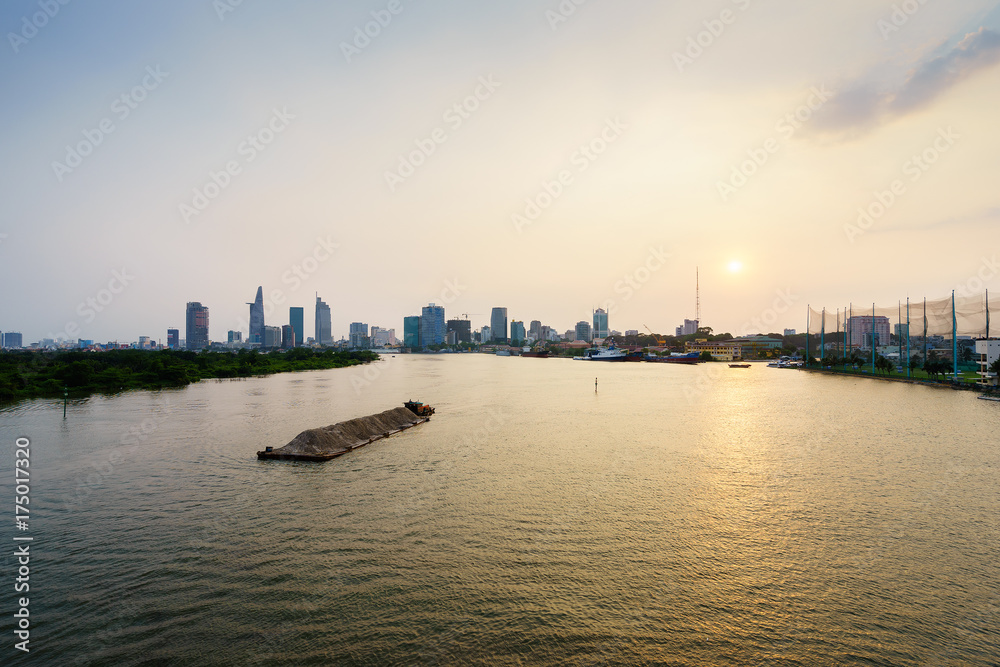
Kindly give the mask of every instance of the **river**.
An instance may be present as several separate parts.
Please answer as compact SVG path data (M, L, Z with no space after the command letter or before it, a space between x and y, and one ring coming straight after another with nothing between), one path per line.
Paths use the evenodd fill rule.
M16 439L30 440L30 529L19 533L11 516L6 538L31 535L30 655L14 650L12 611L17 596L4 583L3 664L102 665L328 665L453 664L514 665L715 664L996 665L1000 660L1000 522L1000 404L976 399L974 393L770 368L591 362L471 355L391 355L368 367L297 373L235 381L205 381L180 390L129 393L71 401L64 421L61 400L26 401L0 411L5 495L12 500ZM437 408L432 421L324 464L257 461L255 451L284 444L301 430L389 409L412 397ZM2 576L12 583L17 566L8 548Z

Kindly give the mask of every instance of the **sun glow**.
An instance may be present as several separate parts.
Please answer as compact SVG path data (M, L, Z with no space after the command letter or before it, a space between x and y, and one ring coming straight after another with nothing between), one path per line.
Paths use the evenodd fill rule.
M734 260L729 262L728 266L728 270L733 273L739 272L743 267L742 261Z

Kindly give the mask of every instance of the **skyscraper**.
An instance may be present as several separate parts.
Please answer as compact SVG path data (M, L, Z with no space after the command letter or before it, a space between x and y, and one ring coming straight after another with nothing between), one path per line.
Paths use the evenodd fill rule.
M404 346L413 349L421 347L421 340L420 336L421 324L421 316L408 316L404 318L404 335L403 342Z
M262 345L263 348L272 349L281 347L281 327L267 326L264 329L264 335Z
M445 319L445 310L443 306L437 306L432 303L427 306L422 308L421 323L421 345L425 347L433 345L440 345L444 343L446 334Z
M316 299L315 322L315 340L318 345L330 345L332 342L332 336L331 332L332 326L330 307L319 298L317 293Z
M591 334L591 325L585 321L581 321L576 324L574 333L575 335L575 340L580 341L589 341L592 339Z
M528 335L535 340L544 340L542 333L542 326L541 322L537 320L532 320L529 327Z
M209 311L208 307L204 307L200 302L188 302L186 309L186 346L188 350L200 351L209 345Z
M367 323L354 322L349 325L349 343L351 348L364 348L368 347L369 331L369 327Z
M295 331L293 325L282 325L281 330L281 347L284 349L290 349L296 346L297 342L295 335Z
M495 307L492 309L490 326L492 339L497 342L505 342L507 339L507 309L502 307Z
M511 345L521 345L525 342L526 336L524 325L522 321L511 321L510 341Z
M167 347L172 350L176 350L179 349L179 330L175 328L167 329Z
M6 349L21 349L23 345L23 338L21 333L17 332L7 332L2 335L2 346Z
M304 309L301 307L289 307L289 323L294 331L294 346L300 346L304 344Z
M447 331L450 332L454 331L456 335L456 343L471 343L472 338L471 333L471 322L466 319L454 319L447 321Z
M609 334L608 319L608 314L603 308L598 308L593 314L593 337L599 339L607 338Z
M264 344L264 326L265 328L262 286L259 285L254 302L247 303L250 307L249 328L248 342L260 344Z

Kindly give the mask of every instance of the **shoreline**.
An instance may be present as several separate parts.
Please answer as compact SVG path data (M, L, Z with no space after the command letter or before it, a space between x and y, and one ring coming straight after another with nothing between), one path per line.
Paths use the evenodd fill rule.
M797 369L804 371L844 377L855 377L905 383L945 389L950 389L964 391L974 391L986 395L991 394L992 387L980 385L975 383L955 382L951 380L943 381L901 377L885 376L875 374L844 371L822 368L803 368Z

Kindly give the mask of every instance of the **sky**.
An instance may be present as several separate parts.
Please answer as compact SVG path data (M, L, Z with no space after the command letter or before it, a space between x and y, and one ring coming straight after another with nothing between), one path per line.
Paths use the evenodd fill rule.
M506 306L510 320L539 320L561 332L604 306L612 329L669 332L696 312L697 271L702 325L737 335L805 327L806 309L946 296L955 288L997 288L1000 204L1000 8L996 0L846 0L836 3L751 0L656 2L651 0L353 1L178 0L158 3L7 0L0 7L0 88L5 92L0 111L0 331L22 331L26 343L46 337L133 341L143 334L164 342L167 328L184 328L185 303L197 300L210 308L210 337L223 341L229 329L247 330L248 303L263 285L268 325L288 324L288 306L304 306L306 331L311 335L316 292L331 306L334 338L346 337L351 321L402 330L403 318L431 302L445 306L448 319L467 313L475 329L487 324L492 307Z

